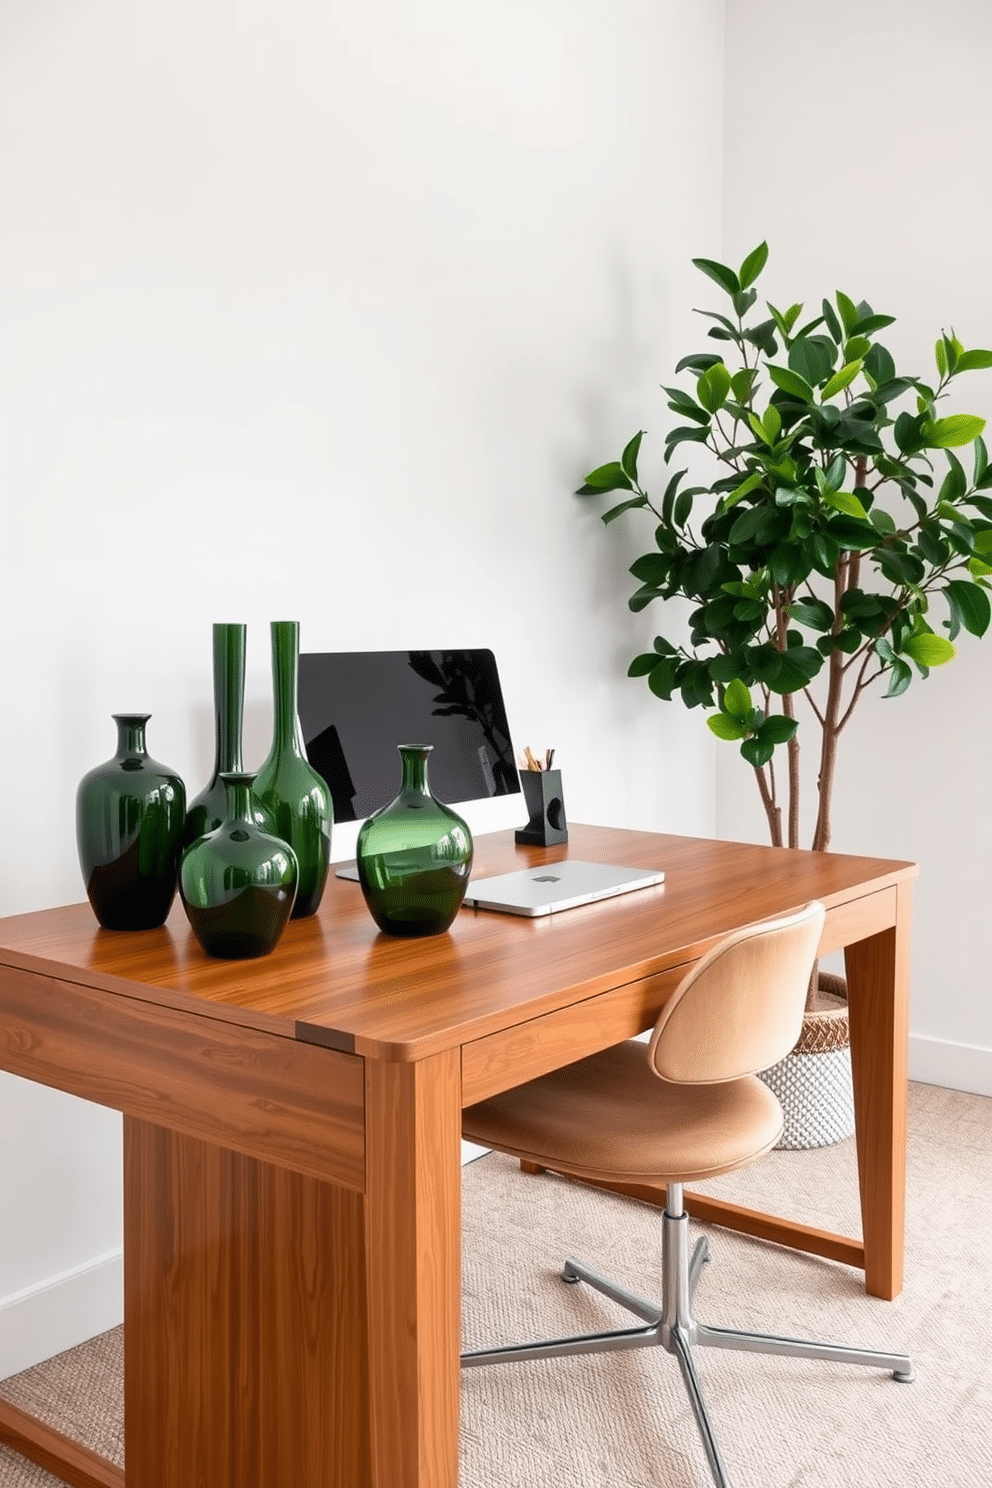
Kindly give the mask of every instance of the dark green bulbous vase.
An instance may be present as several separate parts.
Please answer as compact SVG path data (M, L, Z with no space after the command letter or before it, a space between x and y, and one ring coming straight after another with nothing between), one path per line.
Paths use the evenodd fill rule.
M240 772L223 772L221 778L227 797L227 809L221 825L188 846L182 854L179 883L183 905L196 938L209 955L229 959L247 959L265 956L275 948L291 915L297 888L298 864L291 847L259 828L255 821L251 789L256 776Z
M455 812L432 796L428 781L428 759L433 745L398 745L401 762L401 790L392 802L367 819L360 830L357 843L358 876L369 911L381 930L392 935L412 937L440 934L449 929L464 899L472 863L473 843L468 826Z
M307 760L297 710L299 626L295 621L271 622L271 632L274 708L274 731L271 751L259 771L253 791L256 824L291 845L299 863L299 887L292 918L304 918L317 912L327 880L330 860L332 817L332 800L329 786Z
M112 714L118 730L118 748L114 758L86 773L79 785L76 798L76 829L79 860L89 901L101 926L114 930L140 930L159 927L166 919L175 894L186 803L185 786L176 772L148 757L144 733L150 714Z
M214 705L215 711L215 753L213 770L209 784L188 804L183 840L184 847L219 826L227 814L227 794L221 773L242 772L242 742L246 628L245 624L217 623L212 628Z

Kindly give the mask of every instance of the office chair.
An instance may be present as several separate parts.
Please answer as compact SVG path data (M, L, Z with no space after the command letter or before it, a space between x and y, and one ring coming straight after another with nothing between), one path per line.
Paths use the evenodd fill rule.
M463 1367L658 1345L677 1357L715 1484L729 1488L727 1472L710 1422L692 1352L695 1346L759 1352L879 1367L905 1383L915 1376L911 1359L905 1355L716 1327L696 1321L692 1299L709 1250L706 1238L697 1241L690 1260L682 1184L737 1170L771 1150L780 1137L784 1119L778 1100L754 1073L773 1065L790 1051L799 1037L805 998L825 918L824 907L815 901L791 916L747 927L724 938L689 971L659 1015L649 1046L632 1039L468 1108L463 1114L463 1134L470 1140L539 1166L577 1177L668 1185L662 1221L662 1302L658 1304L611 1281L578 1261L566 1259L561 1275L567 1283L583 1281L642 1320L640 1327L463 1353Z

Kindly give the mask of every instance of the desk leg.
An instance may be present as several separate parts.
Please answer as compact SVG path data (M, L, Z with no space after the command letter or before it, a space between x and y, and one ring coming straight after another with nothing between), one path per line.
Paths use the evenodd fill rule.
M362 1195L125 1116L125 1404L126 1482L129 1488L362 1488L369 1484L367 1401L364 1388L365 1339Z
M867 1293L892 1300L902 1290L905 1209L911 884L898 885L896 926L846 948L851 1050Z
M367 1183L365 1215L372 1488L457 1488L460 1362L460 1051L455 1049L412 1064L366 1060L366 1127Z

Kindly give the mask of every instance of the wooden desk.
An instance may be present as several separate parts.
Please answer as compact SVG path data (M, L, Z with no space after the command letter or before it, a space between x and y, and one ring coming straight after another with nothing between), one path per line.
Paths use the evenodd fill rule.
M219 962L202 955L178 905L162 929L128 935L99 930L86 904L0 921L0 1068L124 1112L125 1414L128 1488L456 1488L459 1402L460 1112L463 1105L648 1028L688 965L728 930L820 898L828 908L822 951L846 947L864 1244L710 1204L708 1215L864 1266L868 1291L889 1298L901 1290L911 864L575 826L567 849L516 849L509 832L478 839L477 873L571 856L666 868L666 885L538 921L463 909L448 936L407 942L379 936L354 884L332 878L319 916L291 924L276 953L258 962ZM0 1437L80 1488L124 1488L121 1471L6 1405L0 1406Z

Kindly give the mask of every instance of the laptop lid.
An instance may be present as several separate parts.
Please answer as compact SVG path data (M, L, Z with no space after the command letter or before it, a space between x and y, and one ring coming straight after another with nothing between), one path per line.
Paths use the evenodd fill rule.
M480 909L488 909L532 917L550 914L662 883L665 877L664 871L566 859L562 862L520 870L494 877L470 880L464 904Z

